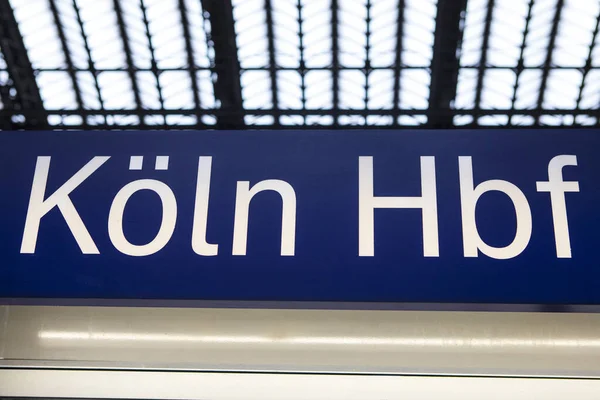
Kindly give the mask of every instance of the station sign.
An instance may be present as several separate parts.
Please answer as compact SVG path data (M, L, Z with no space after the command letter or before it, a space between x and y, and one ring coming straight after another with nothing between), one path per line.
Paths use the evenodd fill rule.
M516 130L464 131L432 131L54 132L5 132L0 135L0 297L6 301L17 299L78 299L143 300L196 300L219 301L558 304L600 304L600 132L571 130Z

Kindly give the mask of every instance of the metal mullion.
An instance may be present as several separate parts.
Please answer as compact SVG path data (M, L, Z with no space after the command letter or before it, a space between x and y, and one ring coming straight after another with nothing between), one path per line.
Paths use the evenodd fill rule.
M133 58L130 46L128 33L126 28L122 10L120 0L113 0L114 9L117 17L117 22L123 45L123 49L126 57L127 67L128 65L127 71L131 80L132 88L137 109L138 111L143 109L140 92L135 72ZM144 125L145 123L142 117L140 120L140 125Z
M332 107L333 110L339 110L339 74L340 70L339 59L339 36L338 27L339 29L338 13L339 9L337 0L331 0L331 29L332 51L332 98L333 102ZM338 118L334 116L334 126L338 126Z
M188 69L193 93L194 105L196 110L201 110L201 103L199 95L199 88L196 75L194 68L195 64L195 58L192 43L189 22L187 14L187 8L185 4L185 0L179 0L180 15L183 28L183 33L187 57ZM196 116L198 126L202 125L202 121L199 112Z
M488 0L487 6L487 10L484 28L480 60L478 68L478 76L477 80L474 105L477 110L481 110L481 99L482 95L484 78L486 70L487 58L489 48L489 44L491 32L491 25L493 17L493 11L495 4L495 0Z
M13 101L10 94L11 87L0 83L0 100L2 101L3 109L10 109L12 110L14 106Z
M439 0L436 18L436 26L434 36L433 54L431 62L431 78L429 98L429 108L427 112L428 119L427 126L435 128L449 128L454 126L451 106L456 96L458 77L460 66L458 51L462 45L462 39L464 28L463 14L466 10L467 0Z
M12 88L15 87L11 83L10 77L4 84L0 81L0 99L3 105L2 109L14 110L15 105L12 97L10 93ZM10 121L0 121L0 129L9 129L11 126ZM2 53L2 49L0 46L0 61L4 60ZM0 70L0 72L6 72L8 71Z
M594 29L592 33L592 39L589 48L588 55L582 74L582 78L580 86L576 103L576 108L580 109L580 104L582 100L585 83L587 76L592 68L593 54L597 40L600 29L600 11L596 19L596 24ZM598 124L600 124L600 117L598 120ZM600 103L598 107L600 110Z
M300 82L301 95L301 99L302 109L306 109L306 77L305 79L306 72L306 68L304 56L304 34L303 29L302 4L302 0L297 0L298 18L298 23L299 29L298 33L299 37L299 55L300 59L299 61L301 84ZM306 126L306 115L303 118L303 122Z
M7 111L9 120L17 111L20 115L25 111L34 111L32 115L26 117L25 127L36 129L48 129L48 119L32 65L30 60L12 8L9 1L0 1L0 48L2 52L8 74L16 91L16 96L12 97L13 110L1 110L5 115ZM7 123L12 126L11 122Z
M39 67L34 70L37 72L67 72L68 68L56 67L51 68L45 67ZM110 68L96 68L96 72L127 72L127 68ZM486 69L490 70L494 69L499 70L515 70L515 66L510 66L488 65ZM165 67L160 69L160 72L171 71L181 71L186 72L190 69L186 67ZM583 68L576 66L555 66L551 66L553 70L580 70ZM416 69L421 70L429 68L429 65L403 65L402 69ZM395 64L380 66L372 66L370 70L389 70L395 68ZM276 66L276 71L298 71L297 67ZM247 67L239 69L242 71L264 71L266 67ZM309 69L319 71L330 71L332 66L315 66ZM339 70L355 71L364 69L362 67L340 66ZM478 69L480 65L461 65L460 69L467 70ZM543 68L543 64L538 66L523 66L523 70L537 70ZM134 67L134 71L139 72L152 72L152 68ZM194 71L212 70L210 67L204 67L194 66ZM74 67L75 72L88 72L89 69ZM590 70L599 70L600 66L591 65Z
M511 110L516 112L515 108L517 93L519 88L521 73L526 69L524 65L524 57L525 51L527 44L527 40L529 32L531 20L533 15L533 7L535 3L535 0L529 0L528 11L526 18L522 41L520 47L520 52L515 73L515 83L513 87L513 94L511 100ZM510 115L507 124L512 124L512 115Z
M100 108L104 109L104 102L99 83L98 78L98 72L93 61L92 55L84 25L78 5L76 0L73 0L73 5L75 12L78 24L80 28L80 32L82 36L85 50L87 54L89 71L92 75L94 82L95 88L98 94L98 99L100 104ZM105 123L107 118L104 118Z
M151 60L151 71L155 78L155 82L159 99L161 109L164 109L164 98L159 78L159 72L155 54L155 49L153 43L152 36L150 31L149 22L147 15L147 10L143 0L140 0L140 6L142 13L142 17L144 25L145 32L148 42Z
M52 115L63 115L67 116L74 115L151 115L155 114L160 115L194 115L197 110L189 109L171 109L159 110L143 109L138 112L126 109L110 110L82 109L84 110L70 109L56 109L46 110L24 109L17 112L26 116L31 115L36 115L42 112ZM255 115L269 115L273 116L288 115L321 115L319 116L332 115L339 116L348 114L349 110L335 110L313 109L291 110L250 109L246 110L248 114ZM557 109L547 110L527 109L519 110L515 113L522 115L534 115L540 111L544 115L593 115L598 111L594 109L585 110L569 108L570 109ZM459 114L464 115L506 115L512 111L505 109L487 109L485 110L460 110ZM408 115L427 115L427 109L411 110L403 109L405 110L392 110L388 113L395 116ZM213 110L203 109L199 111L203 115L213 115L230 117L236 113L232 110ZM381 110L376 109L370 110L358 109L349 111L351 114L362 115L381 115ZM0 109L0 115L13 114L13 110Z
M272 105L274 110L279 110L279 103L277 79L276 66L274 28L273 13L271 0L265 0L264 5L266 16L266 21L269 62L269 70L271 85ZM280 121L278 117L274 122L274 125L280 126Z
M210 34L206 36L207 44L214 49L214 58L212 67L215 98L221 105L220 110L231 113L226 117L217 117L217 129L242 129L245 125L244 120L245 110L243 109L242 92L240 78L241 70L238 54L232 4L230 0L200 0L203 10L207 12L211 28Z
M402 61L403 44L404 34L404 16L405 0L398 0L396 40L394 75L393 109L398 110L400 109L400 104L401 98L400 94L401 88L400 79L401 81ZM399 125L397 120L395 117L393 125Z
M538 110L541 110L543 105L547 88L547 84L552 64L554 50L555 50L556 39L561 16L564 5L564 0L557 0L557 2L552 24L545 61L544 63L541 82L537 102L537 106ZM535 125L539 125L540 115L537 115L535 119Z
M371 0L367 0L366 5L366 15L365 20L366 24L365 39L365 71L364 69L365 77L365 94L364 98L365 106L365 110L368 110L369 92L369 80L371 72L371 60L370 56L371 44L371 6L372 8ZM367 119L365 116L365 127L367 124Z
M0 110L4 112L8 110L12 112L15 110L15 106L10 94L10 89L12 88L7 85L0 84L0 97L3 106ZM13 127L11 119L11 115L7 114L6 113L6 117L0 118L0 130L9 130Z
M143 126L133 125L114 125L102 124L94 125L94 130L138 131L153 131L168 130L185 131L192 130L197 128L196 124L189 124L184 123L175 125L147 125ZM284 125L280 127L275 127L271 125L260 126L260 130L298 130L298 126L292 125ZM53 128L75 131L81 129L76 126L68 125L58 125ZM345 125L343 130L365 130L364 126L358 125ZM411 130L425 130L430 129L425 125L406 125ZM496 130L507 129L502 125L498 126L486 126L485 130ZM544 128L550 130L564 130L564 126L550 126ZM460 129L472 129L478 127L471 125L463 125ZM579 129L591 130L598 128L587 127L583 127ZM386 129L386 127L375 127L380 130Z
M75 71L74 65L72 60L71 53L60 17L58 10L56 6L55 0L48 0L55 24L67 66L67 71L72 83L78 108L83 109L84 107L81 92ZM87 119L83 118L84 126L87 125Z

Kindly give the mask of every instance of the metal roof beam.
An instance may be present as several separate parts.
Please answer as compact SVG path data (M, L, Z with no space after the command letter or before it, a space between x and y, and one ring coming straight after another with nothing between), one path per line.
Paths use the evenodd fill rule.
M298 19L297 19L299 30L298 28L299 44L299 71L301 80L300 84L301 96L301 100L302 108L305 109L307 104L306 89L306 66L304 54L305 46L304 41L303 14L303 7L302 0L297 0L296 6L298 13ZM306 117L303 117L303 121L306 125Z
M150 25L147 14L147 8L144 2L144 0L140 0L139 4L142 14L142 20L144 25L144 29L145 35L148 41L148 48L150 53L151 71L154 77L156 89L158 94L159 103L161 108L164 108L164 98L162 88L160 82L160 74L156 57L155 53L155 48L153 42L153 38L150 31Z
M187 13L188 13L185 0L179 0L178 5L179 3L180 16L183 30L188 68L188 72L190 79L191 89L193 93L194 105L196 110L201 110L201 102L199 92L199 87L196 74L195 63L195 56L190 29L190 25ZM201 117L199 113L196 117L198 126L201 126ZM160 91L160 85L158 85L158 75L157 77L157 85ZM148 40L151 41L151 36L148 34ZM160 106L164 107L163 102Z
M0 112L4 112L7 110L14 110L14 105L13 100L11 94L10 94L12 87L8 85L8 81L5 85L3 82L0 82L0 103L3 107L0 107ZM10 113L5 113L4 115L0 115L0 130L12 130L13 126Z
M528 40L528 36L530 32L531 21L533 16L533 7L535 3L535 0L529 0L528 8L528 12L525 21L525 25L522 38L519 57L517 65L515 72L515 82L513 86L513 91L511 99L511 112L507 121L507 125L511 125L513 121L513 117L520 85L521 81L520 82L521 75L526 68L524 61L525 61L525 51L527 44Z
M78 80L76 74L71 52L60 16L55 0L49 0L50 8L54 19L55 27L56 27L67 66L67 71L71 80L78 108L82 109L84 108L84 104ZM87 125L87 119L83 120L83 125Z
M428 121L427 126L434 128L448 128L453 126L453 118L451 107L456 95L460 58L459 52L461 47L462 37L464 28L463 23L464 14L466 10L467 0L440 0L438 3L431 70L431 79L429 100Z
M403 68L402 63L402 59L404 32L404 16L405 0L398 0L396 40L394 70L394 82L393 107L396 111L400 109L401 95L400 97L401 85L401 72ZM395 118L393 125L398 125L398 120Z
M211 28L211 32L207 36L207 40L212 44L214 51L213 79L215 96L221 105L220 109L229 116L217 116L217 129L244 129L244 114L240 76L241 70L237 47L232 4L231 0L201 0L203 8L207 13Z
M15 17L9 1L0 1L0 46L12 85L16 92L14 96L5 90L0 90L0 92L4 92L3 100L4 105L12 105L11 114L20 114L20 110L33 110L25 118L25 122L12 124L12 115L6 116L8 122L2 124L12 128L23 127L34 129L48 129L47 116L36 80L34 71ZM4 99L7 93L11 101Z
M537 105L537 109L541 111L543 109L543 105L547 89L547 84L553 60L553 55L556 45L556 40L558 33L558 29L564 4L564 0L557 0L552 26L549 39L545 62L544 62L540 88L538 94ZM536 125L540 125L540 119L541 115L537 115L535 121Z
M58 115L62 116L79 115L89 116L116 115L183 115L187 116L196 114L198 110L190 109L145 109L141 110L123 109L86 109L82 110L76 109L48 110L48 115ZM301 109L287 110L257 109L248 113L258 116L281 116L285 115L296 116L342 116L346 115L375 116L381 116L384 112L380 109L354 109L350 110L344 109L333 110L323 109ZM533 116L540 113L544 115L582 115L593 116L597 113L598 109L583 109L561 108L544 110L530 109L520 109L515 112L519 115ZM512 111L505 109L486 109L482 110L468 109L461 110L460 115L507 115ZM402 109L400 110L386 110L384 114L395 116L405 116L426 115L428 110ZM227 112L223 110L201 109L200 115L214 115L229 118L233 116L231 112ZM19 114L28 115L34 115L36 110L24 110ZM12 111L0 109L0 116ZM129 124L128 126L136 127L136 124ZM505 126L503 123L498 126ZM354 125L344 125L349 127Z
M1 110L14 110L14 100L11 92L16 89L13 88L12 82L9 77L8 79L0 80L0 104L2 105ZM11 129L12 125L10 118L7 118L0 120L0 129ZM1 51L1 46L0 48L0 65L4 65L4 58ZM6 72L3 68L0 72Z
M488 0L486 17L485 21L481 53L478 70L478 75L475 96L475 108L479 110L481 107L481 103L483 88L485 74L487 70L487 59L489 47L489 43L491 34L491 27L493 16L493 12L495 5L495 0Z
M372 42L371 24L372 22L372 6L371 0L366 0L366 16L365 20L366 24L365 39L365 72L364 70L365 77L364 108L369 110L369 105L370 95L369 90L372 83L370 80L372 71L371 64L371 51L373 46L371 42ZM364 120L366 126L368 124L366 119Z
M89 44L88 36L86 33L84 23L81 14L80 9L77 3L77 0L73 0L72 3L75 13L84 47L86 51L88 62L88 70L91 74L93 78L95 88L98 95L98 99L100 108L104 109L104 101L99 83L98 77L99 73L96 68L92 57L91 48Z
M332 94L333 110L339 110L340 103L339 98L339 74L340 70L339 57L339 17L338 15L339 11L338 0L331 0L331 20L332 60ZM333 126L338 127L338 118L335 116Z
M582 73L582 78L578 93L576 104L576 108L579 109L583 98L586 82L588 75L592 68L593 59L595 47L598 40L600 29L600 11L596 19L595 27L592 33L592 37L591 42L589 46L588 56L586 60L585 66ZM600 126L600 103L596 106L598 106L598 116L596 122L596 124Z
M271 0L265 0L266 23L267 27L268 50L269 56L269 69L271 88L272 103L273 109L278 110L279 108L279 104L277 75L276 54L274 29L273 12ZM274 125L279 126L280 122L279 118L274 120Z
M136 105L138 111L143 109L140 90L137 79L135 70L135 66L131 49L129 36L126 28L123 11L119 0L113 0L113 4L117 19L117 23L119 30L123 46L123 50L125 54L127 66L127 70L129 75ZM139 125L145 125L145 122L142 116L140 116Z

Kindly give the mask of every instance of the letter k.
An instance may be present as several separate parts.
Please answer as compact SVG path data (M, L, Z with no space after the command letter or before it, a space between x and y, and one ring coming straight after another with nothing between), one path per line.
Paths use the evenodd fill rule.
M107 161L111 157L105 156L97 156L91 160L44 201L51 157L41 155L37 160L32 187L20 252L24 254L31 254L35 253L40 222L41 218L54 208L58 207L81 250L85 254L99 254L99 251L82 220L69 196L74 190Z

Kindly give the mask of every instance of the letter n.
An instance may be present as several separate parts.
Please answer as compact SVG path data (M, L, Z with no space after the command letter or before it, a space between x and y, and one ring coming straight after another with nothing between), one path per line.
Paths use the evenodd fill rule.
M248 228L249 208L250 202L257 193L268 190L277 192L281 196L282 204L281 256L293 256L295 249L296 204L296 196L293 187L287 182L280 180L265 180L259 182L250 189L248 181L238 181L237 187L233 242L232 255L246 255Z

